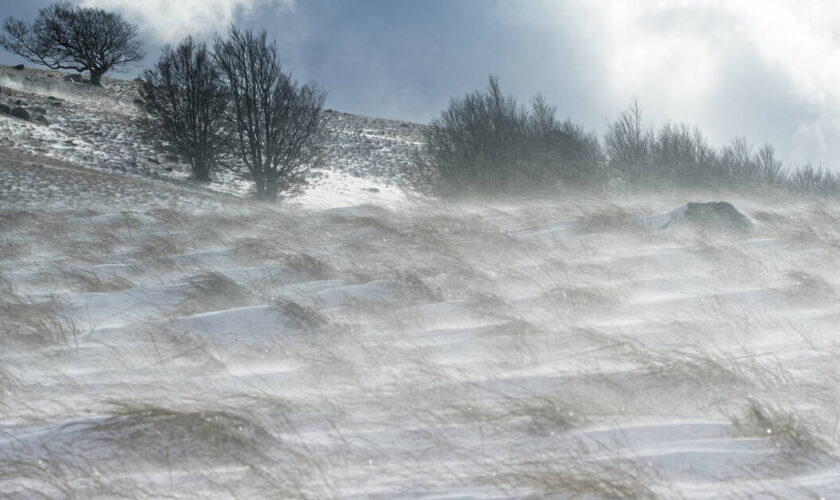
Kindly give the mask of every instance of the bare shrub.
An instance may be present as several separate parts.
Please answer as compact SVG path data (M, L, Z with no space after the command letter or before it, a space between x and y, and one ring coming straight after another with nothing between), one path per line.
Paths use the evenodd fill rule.
M797 192L827 194L835 194L840 192L840 176L832 172L830 172L820 167L815 167L809 163L788 173L783 182L784 186L793 191Z
M491 76L485 92L477 91L451 101L449 107L424 130L426 145L425 155L416 158L415 184L432 183L430 190L447 195L461 194L465 192L490 193L522 188L535 188L547 181L581 182L595 179L602 158L601 151L596 138L568 121L561 122L556 119L556 108L550 105L540 96L535 97L529 110L519 105L515 98L503 95L497 78Z
M809 164L795 170L786 170L776 156L772 146L766 143L756 152L745 138L737 138L718 150L711 146L698 128L683 124L667 124L657 131L643 125L641 105L635 99L628 110L622 112L609 126L604 138L604 151L609 161L609 179L637 187L722 188L749 189L773 187L795 192L829 194L840 193L840 176L821 168L816 168Z

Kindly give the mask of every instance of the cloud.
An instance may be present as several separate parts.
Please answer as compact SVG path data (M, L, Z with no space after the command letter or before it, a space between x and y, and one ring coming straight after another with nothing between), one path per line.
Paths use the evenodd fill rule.
M579 71L597 75L602 81L594 91L602 93L603 109L610 109L612 116L638 95L650 121L683 120L699 124L718 144L740 134L755 142L766 140L775 143L782 157L797 164L810 160L840 166L840 123L840 15L840 4L816 1L768 0L761 2L735 2L720 0L635 0L631 2L608 0L540 1L503 2L504 13L540 29L554 29L558 49L586 54L575 59L588 61Z
M138 24L142 31L157 41L163 43L177 42L189 34L200 35L223 31L238 17L259 8L269 5L286 9L293 9L296 0L124 0L81 0L80 5L93 6L120 12L130 21Z

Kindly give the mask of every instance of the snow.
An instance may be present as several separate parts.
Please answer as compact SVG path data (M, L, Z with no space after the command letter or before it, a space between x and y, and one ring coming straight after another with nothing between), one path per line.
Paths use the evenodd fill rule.
M732 497L834 498L840 495L837 419L840 409L837 379L840 211L834 201L727 193L623 194L604 201L585 193L494 201L447 202L423 199L405 189L401 172L418 146L418 126L332 113L331 161L319 168L302 197L272 206L248 200L243 189L195 188L178 169L169 176L164 156L132 135L130 82L107 81L104 91L61 82L44 72L12 73L0 98L40 103L51 94L64 100L46 127L0 116L0 276L0 496L5 497L437 497L441 498L534 496L711 498ZM725 199L756 223L749 232L665 228L687 201Z

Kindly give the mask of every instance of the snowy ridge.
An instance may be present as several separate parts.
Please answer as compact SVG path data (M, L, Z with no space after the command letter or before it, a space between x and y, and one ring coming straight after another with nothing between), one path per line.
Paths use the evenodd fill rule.
M333 113L333 165L298 202L273 206L151 177L166 160L128 134L131 111L123 111L117 83L104 94L81 87L78 96L55 93L63 102L47 127L0 116L0 225L0 498L168 497L440 497L716 498L727 497L831 498L840 496L838 357L840 211L834 203L793 198L725 197L757 224L749 232L669 231L639 223L646 217L686 204L685 194L630 195L605 201L581 192L551 198L462 203L428 202L401 194L398 170L418 141L414 126ZM44 91L31 92L22 83L0 98L47 99ZM160 160L119 168L114 166L150 156ZM720 193L697 193L691 200L717 199Z

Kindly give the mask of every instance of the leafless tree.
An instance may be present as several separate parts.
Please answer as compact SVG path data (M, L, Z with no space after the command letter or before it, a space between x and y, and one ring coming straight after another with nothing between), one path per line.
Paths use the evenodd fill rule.
M321 112L326 93L313 82L299 86L288 73L283 71L275 43L268 43L265 31L257 34L250 30L243 32L233 27L228 39L217 38L215 45L216 61L226 80L231 98L232 117L235 125L235 140L239 156L250 172L255 183L257 198L275 201L278 193L291 190L302 183L302 176L311 165L318 151L318 140L323 128Z
M610 125L604 139L605 151L610 161L610 166L626 180L637 182L644 179L650 172L650 164L652 160L651 147L654 140L652 131L644 129L642 122L642 111L637 100L634 100L630 108L620 114L617 120Z
M226 138L225 111L228 104L228 95L220 73L205 43L197 43L189 36L174 49L169 46L164 47L158 63L142 75L139 90L143 109L147 117L139 122L148 134L169 145L174 152L189 159L195 180L210 181L210 174Z
M31 62L55 69L66 69L90 73L90 84L101 85L102 76L113 68L141 60L145 55L142 45L137 39L137 26L126 22L121 15L97 8L79 7L66 2L60 2L40 10L37 18L32 23L8 17L2 25L6 35L0 36L0 47Z

